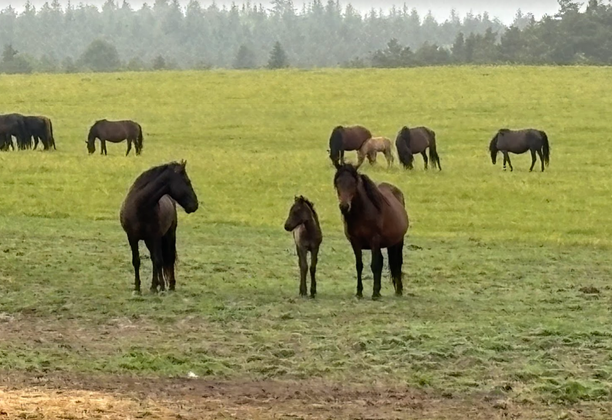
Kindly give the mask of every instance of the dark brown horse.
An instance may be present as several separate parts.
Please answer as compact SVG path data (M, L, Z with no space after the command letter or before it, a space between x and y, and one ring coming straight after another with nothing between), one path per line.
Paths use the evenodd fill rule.
M404 167L409 169L413 169L414 155L420 153L424 160L424 168L428 169L428 161L426 150L429 147L429 157L434 168L437 166L440 171L441 169L440 161L436 147L436 137L434 131L426 127L422 127L409 128L404 125L398 133L396 140L396 146L399 158Z
M88 152L91 154L95 152L95 138L100 139L101 145L101 153L107 155L106 142L118 143L127 140L128 145L126 155L128 155L132 147L132 143L134 143L136 154L139 155L143 148L143 138L141 125L131 120L111 121L104 119L95 122L89 131L87 143Z
M194 212L199 208L198 200L185 169L186 162L179 163L174 162L151 168L140 175L135 181L129 191L121 207L120 214L120 222L127 236L132 253L132 262L135 274L135 293L140 293L140 258L138 245L140 240L144 241L150 253L153 269L151 291L156 292L158 285L161 291L165 290L165 278L168 282L170 291L175 289L175 282L174 267L176 259L176 237L177 221L176 202L188 213Z
M380 297L383 256L381 250L387 248L389 265L396 295L402 295L403 287L402 278L403 248L404 240L409 224L403 194L397 187L388 183L381 183L377 185L367 176L358 173L356 168L350 164L336 165L337 170L334 179L334 185L338 195L340 211L343 217L345 234L353 249L356 261L357 281L357 297L362 298L362 271L363 267L362 254L363 249L369 249L372 253L371 267L374 279L372 299L376 299Z
M22 150L31 148L31 143L28 142L27 131L24 120L24 115L14 113L11 114L0 115L0 137L4 137L3 147L8 148L9 142L11 147L15 148L12 144L12 136L16 137L18 149Z
M372 137L371 133L367 128L358 125L348 127L338 126L333 129L329 141L329 155L331 160L334 165L344 163L344 152L346 151L359 150L365 141Z
M316 291L316 270L319 248L322 242L322 234L317 214L312 203L307 199L302 196L295 197L294 203L290 209L288 217L284 225L285 231L292 231L298 257L300 272L300 285L299 292L300 296L307 296L307 287L306 280L308 267L307 255L309 251L311 255L310 275L311 281L310 296L315 299Z
M541 170L543 173L545 166L549 166L550 152L550 147L547 135L544 131L533 129L514 130L506 129L500 129L495 135L491 141L489 146L489 150L491 154L492 163L496 164L497 153L500 151L504 154L503 169L506 170L506 161L510 167L510 171L514 171L512 166L508 153L520 154L531 151L532 163L530 169L532 171L536 162L536 152L539 157L541 162Z
M31 145L33 139L35 150L40 142L42 143L44 150L48 150L52 147L56 149L51 120L49 118L42 116L25 116L24 120L27 132L28 141Z

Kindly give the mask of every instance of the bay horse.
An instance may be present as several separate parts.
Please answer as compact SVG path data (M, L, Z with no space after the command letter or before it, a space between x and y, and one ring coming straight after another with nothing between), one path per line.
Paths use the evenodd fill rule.
M398 153L399 159L403 166L408 169L413 169L414 155L418 153L422 155L424 162L424 168L428 170L428 160L426 150L429 147L429 159L435 169L436 165L440 171L441 169L440 161L436 146L436 136L434 131L424 126L410 128L403 126L398 133L396 140L396 146Z
M14 148L12 144L12 135L16 138L18 150L22 150L31 148L31 143L28 143L27 131L24 120L24 115L14 113L12 114L0 115L0 136L5 136L4 145L8 145L10 142L10 146Z
M126 155L128 155L132 147L132 143L134 143L136 155L140 155L143 148L143 138L141 125L131 120L109 121L105 119L95 122L90 129L86 143L89 154L95 153L95 139L98 138L101 143L101 154L107 155L106 142L118 143L127 140L128 145Z
M140 258L138 244L142 239L149 250L153 268L151 291L156 293L158 285L161 291L165 291L165 281L167 279L170 291L174 290L176 283L174 269L176 258L177 202L188 213L194 213L199 207L198 199L186 171L186 161L174 162L154 167L142 173L134 182L129 190L120 210L120 223L126 233L129 244L131 248L135 279L134 293L140 294Z
M388 166L389 168L394 161L394 157L392 151L392 145L390 140L385 137L372 137L364 142L360 149L357 151L358 157L358 161L356 167L359 168L362 164L365 158L367 157L370 164L374 164L376 161L377 153L383 153L387 161Z
M336 126L332 131L329 141L329 156L333 164L344 163L344 152L346 151L359 150L365 141L371 138L372 136L371 132L366 128L359 125L346 127L342 126Z
M530 169L532 171L536 162L536 152L539 157L541 162L541 170L543 173L545 166L549 166L550 154L550 147L547 135L544 131L533 129L512 130L508 129L500 129L495 135L491 141L489 146L489 150L491 154L492 163L496 165L497 154L500 150L504 155L503 170L506 170L506 161L513 172L513 168L508 153L520 154L531 151L532 163Z
M296 247L300 272L300 283L299 292L300 296L307 296L307 285L306 280L308 268L307 255L309 251L311 256L310 273L311 284L310 291L311 298L315 298L317 289L316 280L316 271L319 249L322 242L322 233L319 222L318 216L314 208L314 204L304 197L300 196L295 198L284 225L284 230L293 232L293 237Z
M56 151L55 141L53 135L53 130L51 121L49 118L42 116L23 116L27 131L28 141L31 145L33 139L35 150L40 142L42 143L44 150L49 150L52 146Z
M362 257L362 249L371 250L372 255L371 266L374 279L372 300L380 298L381 282L383 263L382 249L387 249L390 270L396 295L401 297L403 290L402 275L403 253L404 238L409 226L409 222L403 194L396 186L384 182L377 185L368 176L358 173L357 169L351 164L337 164L334 179L334 186L336 190L339 202L339 208L343 218L345 235L351 244L355 256L357 277L357 297L361 299L363 290L362 277L363 264Z

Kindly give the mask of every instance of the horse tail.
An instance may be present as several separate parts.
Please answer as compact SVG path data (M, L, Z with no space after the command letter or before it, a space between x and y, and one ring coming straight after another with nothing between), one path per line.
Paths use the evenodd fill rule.
M138 126L138 133L137 142L139 154L142 151L143 147L143 138L142 129L139 123Z
M56 150L55 140L54 138L53 131L53 127L52 123L50 119L46 118L46 120L48 123L49 133L50 137L50 141L53 146L54 150Z
M329 144L329 148L330 158L333 164L337 165L341 163L340 161L341 153L343 149L343 126L338 126L333 129L330 137Z
M542 138L542 150L544 162L547 167L549 165L550 153L550 147L547 135L544 131L539 131L540 134Z
M429 153L430 161L432 162L432 166L435 168L437 164L438 169L441 170L441 168L439 156L437 152L436 143L436 139L435 132L432 130L428 129L427 131L428 131L431 137L431 141L429 147Z
M52 131L49 118L43 117L42 117L45 127L45 142L47 143L47 147L50 147L52 144Z
M496 159L498 151L497 147L496 145L499 133L497 133L490 142L489 149L491 156L492 163L495 165L496 163Z
M177 260L176 243L176 220L175 223L166 234L162 237L161 241L162 249L162 265L164 277L167 279L174 278L174 268Z
M404 138L403 134L405 130L401 130L396 139L396 146L398 154L399 159L403 166L408 169L412 169L412 163L414 158L412 153L408 145L409 139Z

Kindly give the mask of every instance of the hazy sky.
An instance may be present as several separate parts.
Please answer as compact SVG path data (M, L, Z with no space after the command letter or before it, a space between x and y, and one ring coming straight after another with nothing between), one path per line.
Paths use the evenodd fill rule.
M538 18L547 13L554 14L558 9L557 0L515 0L511 1L501 0L413 0L405 2L409 8L415 8L423 15L430 9L437 20L442 21L448 17L451 9L455 8L461 17L471 10L475 14L487 11L493 17L497 17L506 23L511 22L516 10L521 8L524 13L531 12ZM342 5L350 3L361 11L367 11L373 7L378 8L388 9L394 4L399 7L403 6L404 1L384 0L357 0L345 1L341 0ZM21 10L26 0L0 0L0 8L4 8L10 4L17 10ZM83 3L101 5L105 0L72 0L73 4ZM135 8L139 8L144 0L127 0ZM217 0L218 5L226 4L231 6L232 0ZM37 7L44 4L45 0L30 0ZM213 0L199 0L203 7L210 5ZM294 4L299 9L304 1L294 0ZM269 5L269 0L260 1L265 5ZM186 4L189 0L180 0L181 4ZM242 4L242 0L235 0L236 4ZM60 0L61 4L66 4L66 0ZM120 4L123 0L115 0ZM255 0L251 3L261 3ZM154 0L148 1L152 4Z

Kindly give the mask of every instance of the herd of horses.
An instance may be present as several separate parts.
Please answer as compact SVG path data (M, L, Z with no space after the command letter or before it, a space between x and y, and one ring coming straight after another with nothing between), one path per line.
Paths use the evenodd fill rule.
M339 210L343 220L345 235L354 252L357 281L357 297L362 298L363 250L371 250L371 268L374 278L372 299L380 298L382 273L384 260L382 250L386 249L389 267L396 295L401 296L403 292L402 272L404 240L409 226L409 219L402 191L396 186L387 182L377 183L358 170L367 157L370 164L375 164L377 153L383 153L389 166L394 162L391 140L385 137L374 137L369 129L359 125L345 127L339 125L332 130L329 140L329 157L335 168L333 183L338 199ZM169 163L151 168L137 177L127 194L120 208L120 224L125 232L131 249L134 272L134 293L141 293L139 242L143 240L149 251L153 267L150 291L175 290L176 235L178 223L176 203L188 213L197 211L199 202L186 171L186 161ZM323 237L317 213L312 202L303 196L295 197L284 225L284 230L292 232L296 248L300 273L299 295L308 296L307 277L310 270L310 296L314 298L317 292L316 271L319 250ZM12 138L15 137L18 150L34 148L41 142L45 150L56 149L51 120L47 117L8 114L0 116L0 150L15 149ZM503 128L496 132L489 145L492 163L496 163L497 154L501 152L504 156L503 167L513 169L508 153L520 154L529 151L532 157L531 172L539 156L542 172L550 159L550 147L546 133L536 129L511 130ZM434 168L442 169L437 149L435 132L427 127L409 128L403 125L396 137L395 144L400 162L407 169L413 169L414 155L421 153L426 170L430 161ZM134 144L136 156L142 153L143 147L143 135L141 125L131 120L111 121L104 119L95 122L90 128L86 142L89 155L95 152L95 139L100 141L102 154L107 155L106 142L116 143L127 141L126 157ZM356 166L344 161L345 151L357 151L358 160ZM310 253L310 268L306 259Z

